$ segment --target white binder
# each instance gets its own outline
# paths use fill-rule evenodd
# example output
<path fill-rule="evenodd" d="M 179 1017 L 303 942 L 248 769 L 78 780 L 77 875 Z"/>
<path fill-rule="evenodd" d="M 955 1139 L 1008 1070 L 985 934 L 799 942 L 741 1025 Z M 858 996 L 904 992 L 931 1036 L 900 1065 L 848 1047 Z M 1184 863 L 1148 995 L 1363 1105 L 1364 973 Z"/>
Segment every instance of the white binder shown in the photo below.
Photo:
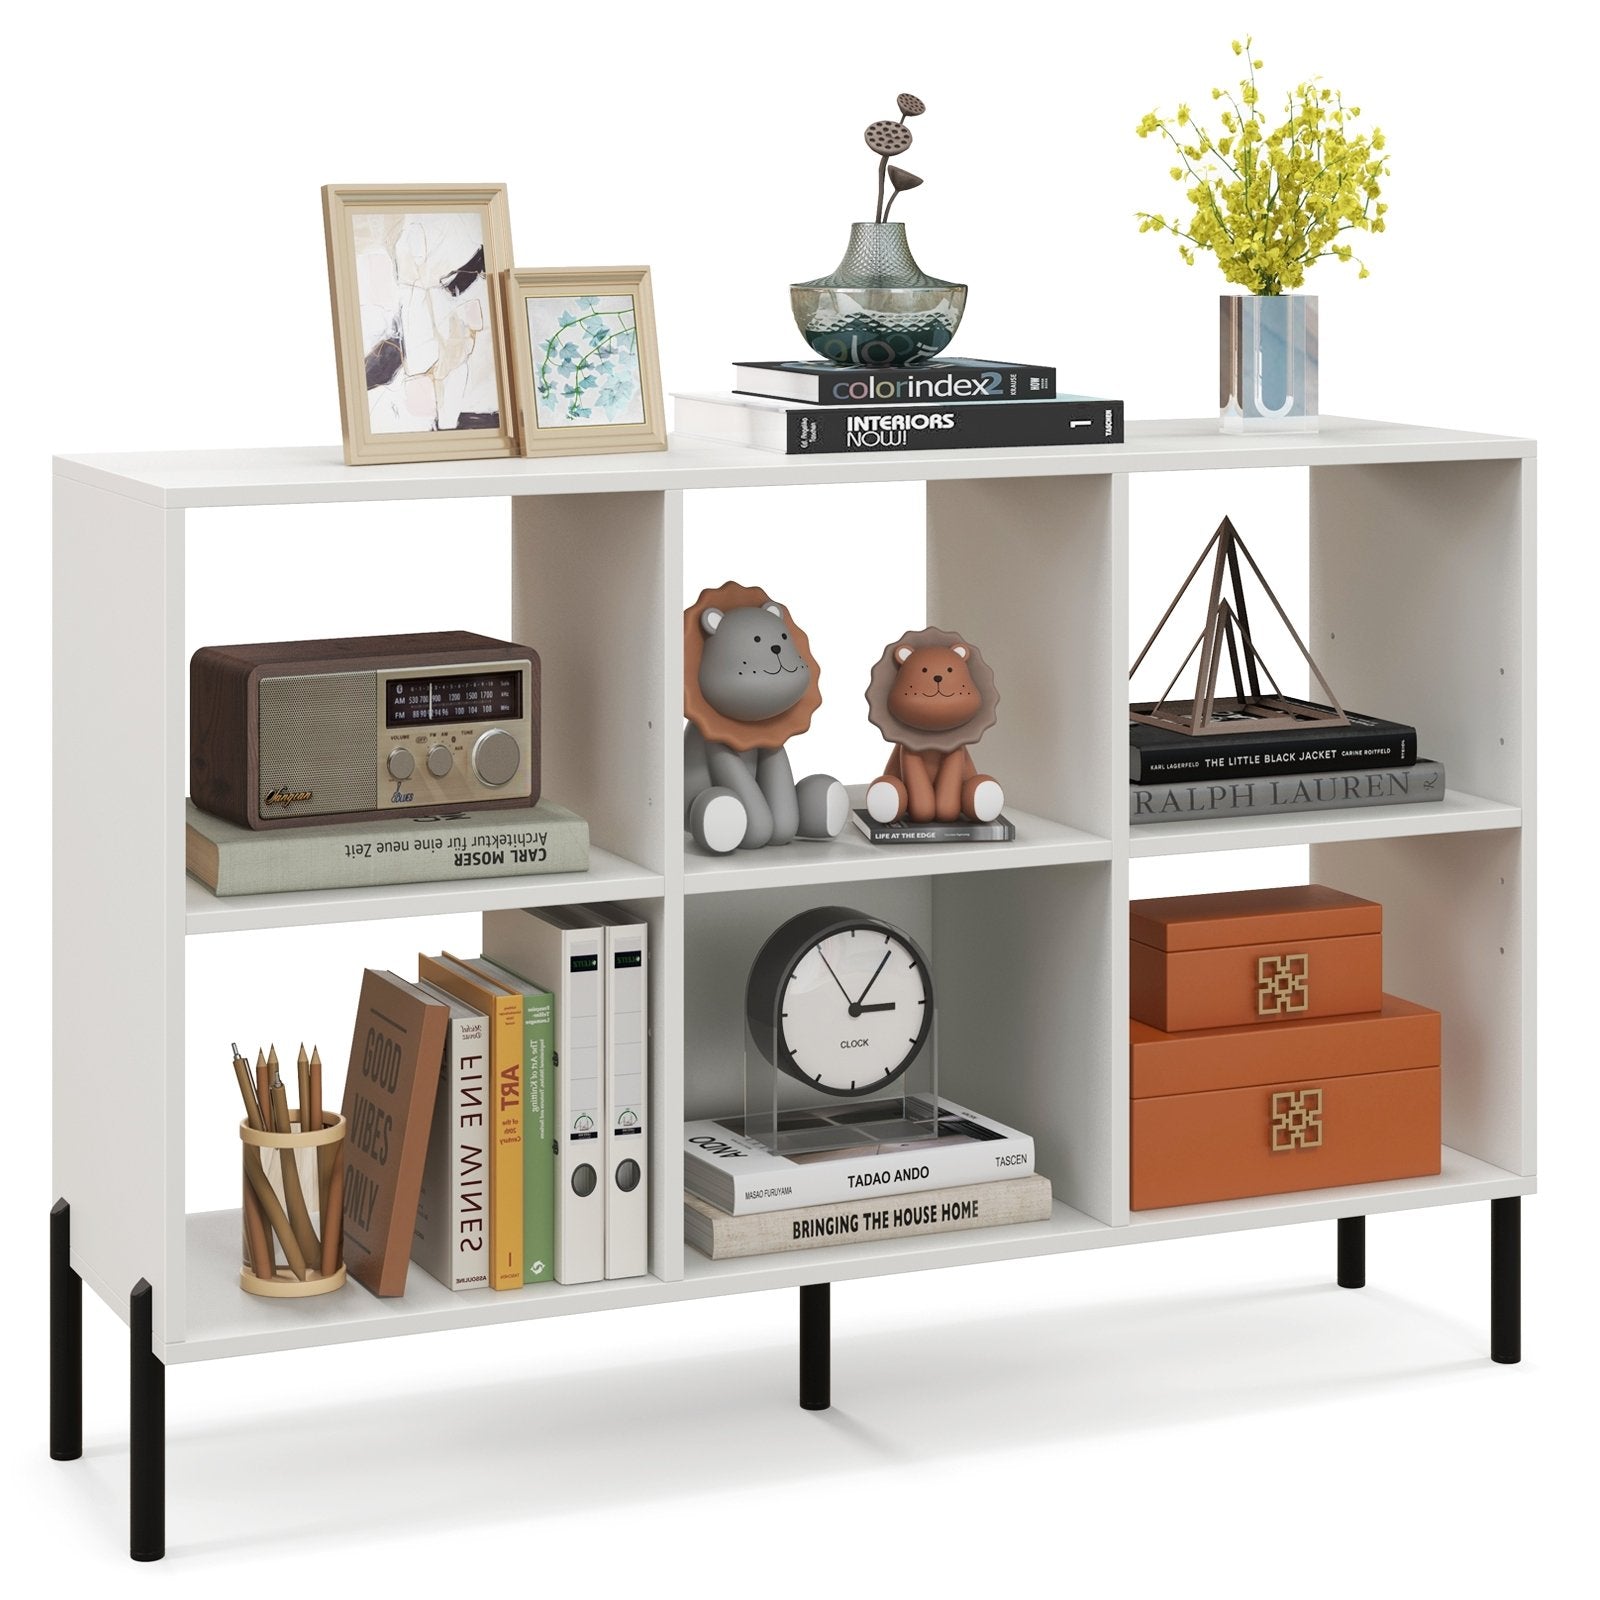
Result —
<path fill-rule="evenodd" d="M 605 1181 L 606 1165 L 604 1069 L 605 1055 L 605 929 L 572 908 L 490 911 L 483 918 L 483 955 L 551 992 L 555 998 L 555 1063 L 556 1139 L 554 1276 L 559 1283 L 587 1283 L 606 1277 Z"/>
<path fill-rule="evenodd" d="M 609 1279 L 642 1275 L 648 1271 L 648 987 L 648 929 L 619 904 L 609 903 L 574 909 L 604 925 L 606 993 L 605 1042 L 606 1215 L 605 1276 Z"/>

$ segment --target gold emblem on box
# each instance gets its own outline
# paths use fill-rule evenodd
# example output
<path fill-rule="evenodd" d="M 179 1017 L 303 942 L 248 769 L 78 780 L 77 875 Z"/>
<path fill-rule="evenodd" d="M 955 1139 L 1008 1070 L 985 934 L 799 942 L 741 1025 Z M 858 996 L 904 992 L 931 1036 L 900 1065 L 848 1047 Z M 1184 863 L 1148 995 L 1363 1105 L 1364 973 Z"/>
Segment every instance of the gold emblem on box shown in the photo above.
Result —
<path fill-rule="evenodd" d="M 1258 1016 L 1290 1015 L 1307 1012 L 1309 1005 L 1309 953 L 1295 953 L 1282 956 L 1263 956 L 1258 959 Z"/>
<path fill-rule="evenodd" d="M 1278 1091 L 1273 1093 L 1270 1130 L 1272 1152 L 1277 1153 L 1298 1149 L 1319 1149 L 1323 1142 L 1322 1105 L 1322 1089 L 1314 1088 L 1301 1091 Z"/>

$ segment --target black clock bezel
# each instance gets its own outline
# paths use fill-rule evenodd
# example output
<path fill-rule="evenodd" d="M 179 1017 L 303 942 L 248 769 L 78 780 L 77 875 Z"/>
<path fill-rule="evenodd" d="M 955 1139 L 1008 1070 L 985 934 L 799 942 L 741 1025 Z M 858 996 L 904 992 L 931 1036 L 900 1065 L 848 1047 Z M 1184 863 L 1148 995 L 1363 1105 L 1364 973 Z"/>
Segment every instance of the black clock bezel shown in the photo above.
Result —
<path fill-rule="evenodd" d="M 778 927 L 766 940 L 753 961 L 746 983 L 746 1009 L 748 1030 L 764 1058 L 777 1069 L 811 1089 L 832 1098 L 860 1098 L 883 1093 L 918 1060 L 932 1029 L 935 995 L 930 963 L 920 945 L 906 931 L 883 919 L 844 906 L 822 906 L 794 915 Z M 816 945 L 831 935 L 853 929 L 882 933 L 902 945 L 918 967 L 928 1001 L 914 1043 L 893 1071 L 860 1089 L 835 1089 L 803 1071 L 790 1052 L 777 1019 L 778 1001 L 802 959 Z"/>

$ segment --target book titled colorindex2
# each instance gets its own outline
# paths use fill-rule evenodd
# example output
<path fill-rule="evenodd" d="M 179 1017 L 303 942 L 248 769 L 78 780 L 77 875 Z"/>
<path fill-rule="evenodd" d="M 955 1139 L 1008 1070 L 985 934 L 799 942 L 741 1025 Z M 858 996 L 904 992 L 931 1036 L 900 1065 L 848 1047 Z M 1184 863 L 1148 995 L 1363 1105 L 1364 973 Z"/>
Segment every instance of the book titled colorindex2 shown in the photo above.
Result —
<path fill-rule="evenodd" d="M 912 367 L 851 367 L 818 360 L 749 362 L 734 366 L 734 388 L 736 392 L 815 405 L 984 403 L 993 401 L 1055 398 L 1056 369 L 1043 366 L 965 358 L 948 358 Z"/>

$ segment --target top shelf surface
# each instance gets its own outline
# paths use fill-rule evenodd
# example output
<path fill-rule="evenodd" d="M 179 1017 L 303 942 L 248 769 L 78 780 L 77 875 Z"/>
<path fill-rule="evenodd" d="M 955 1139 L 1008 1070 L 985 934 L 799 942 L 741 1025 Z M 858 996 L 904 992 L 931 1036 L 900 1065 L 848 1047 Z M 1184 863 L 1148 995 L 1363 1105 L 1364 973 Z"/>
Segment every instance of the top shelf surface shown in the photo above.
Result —
<path fill-rule="evenodd" d="M 338 446 L 55 457 L 55 474 L 166 509 L 548 494 L 562 494 L 1227 469 L 1510 459 L 1534 456 L 1534 442 L 1516 437 L 1325 416 L 1317 434 L 1223 435 L 1215 418 L 1128 422 L 1126 444 L 921 452 L 886 455 L 793 457 L 674 434 L 666 452 L 347 467 Z"/>

